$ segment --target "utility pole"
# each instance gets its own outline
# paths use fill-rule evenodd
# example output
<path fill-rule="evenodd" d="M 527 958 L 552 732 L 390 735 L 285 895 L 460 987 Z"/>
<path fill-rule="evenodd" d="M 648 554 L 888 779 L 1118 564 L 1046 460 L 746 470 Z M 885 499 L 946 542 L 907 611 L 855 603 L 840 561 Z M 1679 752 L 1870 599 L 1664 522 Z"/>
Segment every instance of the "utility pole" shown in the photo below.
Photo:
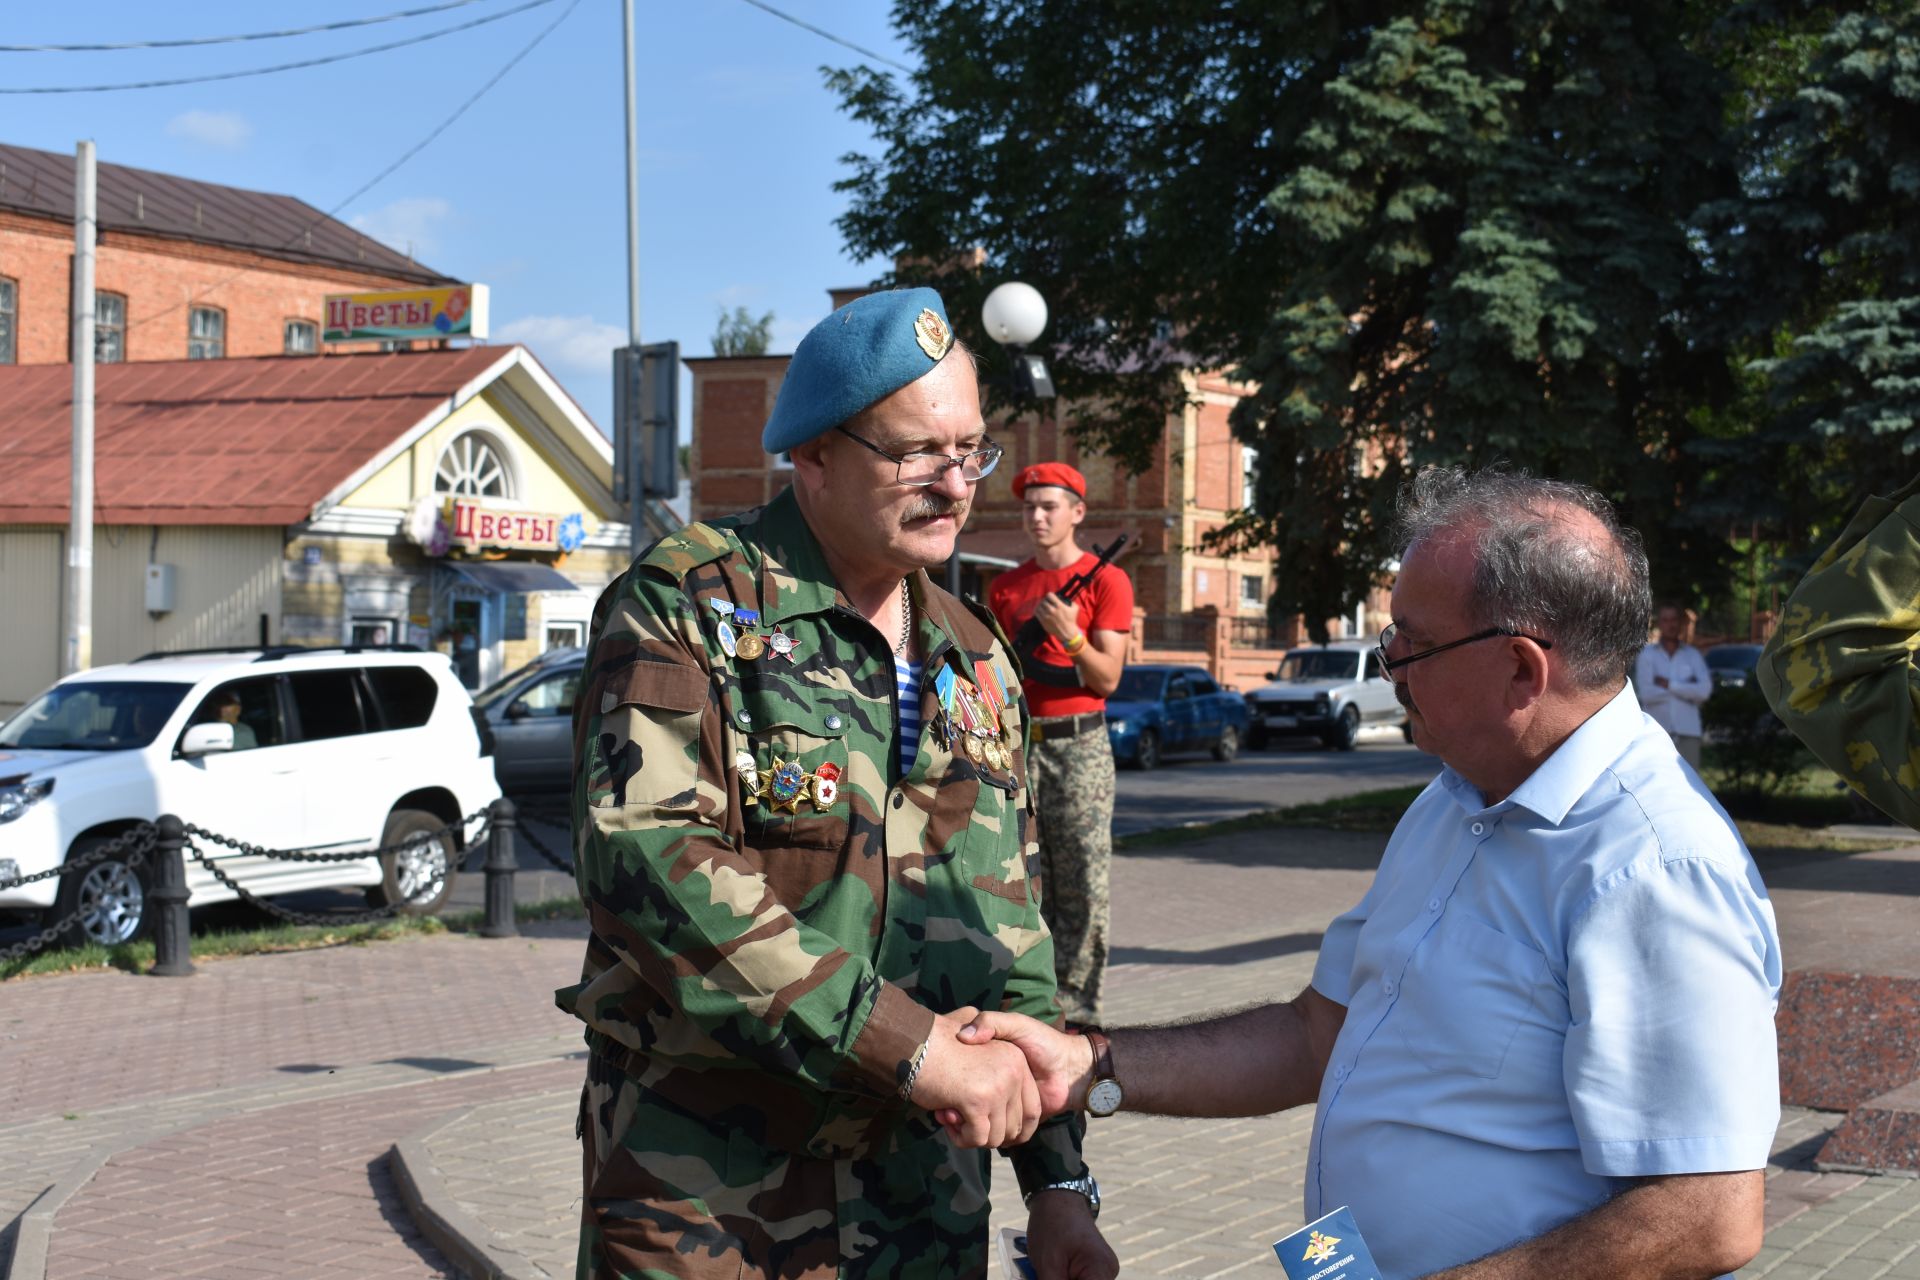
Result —
<path fill-rule="evenodd" d="M 634 40 L 634 0 L 623 0 L 623 42 L 625 69 L 628 297 L 630 360 L 639 363 L 642 344 L 640 309 L 637 144 L 637 121 Z M 649 541 L 645 534 L 646 491 L 644 449 L 639 447 L 637 422 L 632 424 L 637 436 L 627 447 L 625 487 L 629 502 L 631 555 L 637 557 Z M 646 403 L 646 388 L 642 384 L 635 399 L 637 405 Z"/>
<path fill-rule="evenodd" d="M 95 283 L 96 214 L 96 153 L 92 140 L 77 143 L 75 193 L 75 263 L 72 281 L 73 349 L 74 382 L 73 389 L 70 513 L 66 571 L 66 608 L 67 630 L 62 674 L 71 674 L 91 667 L 94 465 Z"/>

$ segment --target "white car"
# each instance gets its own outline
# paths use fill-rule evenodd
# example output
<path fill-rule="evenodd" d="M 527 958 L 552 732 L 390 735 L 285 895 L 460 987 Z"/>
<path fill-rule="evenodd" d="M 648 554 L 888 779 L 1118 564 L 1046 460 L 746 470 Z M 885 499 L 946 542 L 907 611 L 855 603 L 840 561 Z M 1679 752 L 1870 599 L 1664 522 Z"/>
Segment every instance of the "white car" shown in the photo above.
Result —
<path fill-rule="evenodd" d="M 1274 682 L 1248 693 L 1251 713 L 1247 746 L 1257 750 L 1272 738 L 1293 735 L 1316 735 L 1332 750 L 1353 750 L 1362 728 L 1379 726 L 1398 727 L 1410 742 L 1406 713 L 1395 696 L 1393 682 L 1381 668 L 1376 645 L 1366 641 L 1339 642 L 1290 650 L 1273 676 Z"/>
<path fill-rule="evenodd" d="M 0 726 L 0 882 L 52 869 L 161 814 L 264 849 L 345 852 L 421 839 L 402 853 L 328 862 L 296 862 L 246 855 L 202 839 L 194 842 L 249 893 L 271 895 L 318 888 L 363 887 L 371 901 L 422 913 L 436 910 L 448 895 L 464 843 L 461 834 L 429 834 L 485 807 L 501 795 L 470 698 L 444 655 L 383 649 L 281 648 L 158 654 L 65 677 Z M 122 943 L 148 928 L 151 869 L 111 857 L 82 871 L 0 890 L 0 913 L 34 913 L 50 922 L 78 914 L 67 940 Z M 193 906 L 233 899 L 236 895 L 189 855 L 185 869 Z"/>

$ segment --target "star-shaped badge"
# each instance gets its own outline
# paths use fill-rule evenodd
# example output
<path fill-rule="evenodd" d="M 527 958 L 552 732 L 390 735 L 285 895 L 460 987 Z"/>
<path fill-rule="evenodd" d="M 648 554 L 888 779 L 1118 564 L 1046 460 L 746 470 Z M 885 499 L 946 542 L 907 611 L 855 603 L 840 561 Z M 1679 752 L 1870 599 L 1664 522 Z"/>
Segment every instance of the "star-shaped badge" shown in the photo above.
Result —
<path fill-rule="evenodd" d="M 798 763 L 783 761 L 775 757 L 769 770 L 759 771 L 760 785 L 757 794 L 771 810 L 797 814 L 797 805 L 808 792 L 809 776 Z"/>

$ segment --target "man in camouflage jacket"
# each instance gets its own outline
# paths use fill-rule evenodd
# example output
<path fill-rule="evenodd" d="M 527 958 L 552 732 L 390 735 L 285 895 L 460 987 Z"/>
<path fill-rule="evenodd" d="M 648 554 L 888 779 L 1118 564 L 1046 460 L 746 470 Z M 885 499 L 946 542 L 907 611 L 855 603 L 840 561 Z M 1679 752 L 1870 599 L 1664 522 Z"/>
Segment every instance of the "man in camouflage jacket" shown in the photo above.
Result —
<path fill-rule="evenodd" d="M 1757 668 L 1761 686 L 1776 713 L 1819 758 L 1880 809 L 1909 826 L 1920 828 L 1920 684 L 1913 655 L 1920 642 L 1920 477 L 1889 497 L 1870 499 L 1792 593 Z"/>
<path fill-rule="evenodd" d="M 1053 1017 L 1053 960 L 1034 877 L 1016 667 L 989 615 L 938 590 L 923 570 L 949 555 L 976 481 L 999 457 L 983 434 L 975 378 L 931 289 L 864 297 L 825 320 L 798 349 L 762 443 L 793 456 L 795 484 L 762 510 L 688 527 L 654 545 L 600 598 L 576 721 L 573 811 L 578 877 L 592 927 L 582 980 L 557 1000 L 586 1023 L 590 1056 L 581 1112 L 585 1185 L 579 1276 L 977 1276 L 987 1264 L 988 1160 L 954 1139 L 1006 1148 L 1028 1201 L 1031 1248 L 1042 1273 L 1110 1279 L 1118 1268 L 1092 1221 L 1099 1200 L 1080 1156 L 1080 1117 L 1041 1119 L 1025 1059 L 986 1053 L 955 1038 L 977 1007 Z"/>

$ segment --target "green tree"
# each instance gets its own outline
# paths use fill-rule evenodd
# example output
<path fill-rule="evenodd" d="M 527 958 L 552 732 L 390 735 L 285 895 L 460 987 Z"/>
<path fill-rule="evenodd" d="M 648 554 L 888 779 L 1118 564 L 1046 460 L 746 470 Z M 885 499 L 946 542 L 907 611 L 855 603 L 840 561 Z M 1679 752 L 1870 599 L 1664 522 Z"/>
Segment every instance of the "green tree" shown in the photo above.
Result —
<path fill-rule="evenodd" d="M 713 353 L 717 356 L 760 356 L 766 354 L 770 344 L 774 312 L 768 311 L 755 320 L 744 306 L 737 306 L 730 315 L 724 307 L 719 308 L 716 329 L 712 339 Z"/>
<path fill-rule="evenodd" d="M 1664 590 L 1716 584 L 1725 569 L 1724 529 L 1701 524 L 1692 504 L 1713 457 L 1689 446 L 1734 395 L 1727 354 L 1698 324 L 1708 264 L 1689 219 L 1700 206 L 1739 194 L 1726 117 L 1727 76 L 1700 48 L 1715 7 L 1655 0 L 1572 6 L 1552 0 L 1392 0 L 1231 5 L 1197 0 L 957 0 L 943 6 L 897 5 L 894 23 L 924 64 L 908 84 L 864 68 L 830 74 L 847 110 L 874 129 L 884 150 L 850 157 L 852 206 L 840 225 L 854 253 L 951 263 L 955 248 L 980 245 L 986 264 L 936 273 L 964 334 L 987 287 L 1014 276 L 1046 292 L 1055 322 L 1046 339 L 1060 392 L 1078 400 L 1082 437 L 1139 467 L 1181 395 L 1171 374 L 1182 363 L 1229 369 L 1259 389 L 1234 414 L 1235 432 L 1259 450 L 1255 504 L 1222 534 L 1229 543 L 1271 543 L 1282 551 L 1272 610 L 1313 620 L 1345 612 L 1382 571 L 1394 496 L 1410 465 L 1500 460 L 1600 486 L 1648 533 Z"/>
<path fill-rule="evenodd" d="M 1866 494 L 1891 488 L 1913 471 L 1920 446 L 1920 127 L 1920 11 L 1908 0 L 1830 5 L 1762 1 L 1737 8 L 1720 32 L 1723 61 L 1744 73 L 1738 123 L 1746 162 L 1741 195 L 1702 211 L 1717 276 L 1717 316 L 1750 362 L 1756 431 L 1744 444 L 1758 464 L 1726 479 L 1751 491 L 1734 497 L 1750 506 L 1771 495 L 1770 526 L 1801 551 L 1793 568 L 1815 554 Z"/>

